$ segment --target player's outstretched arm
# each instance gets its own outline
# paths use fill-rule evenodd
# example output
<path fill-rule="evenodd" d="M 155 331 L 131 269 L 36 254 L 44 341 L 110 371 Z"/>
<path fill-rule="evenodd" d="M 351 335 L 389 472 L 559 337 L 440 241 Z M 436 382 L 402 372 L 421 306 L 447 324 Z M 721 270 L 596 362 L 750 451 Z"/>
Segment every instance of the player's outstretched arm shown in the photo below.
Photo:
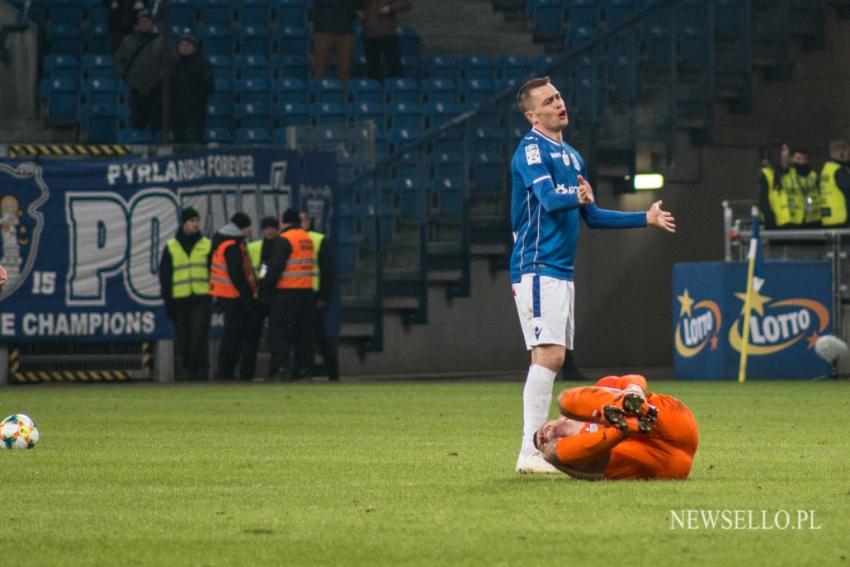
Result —
<path fill-rule="evenodd" d="M 664 211 L 661 207 L 663 202 L 660 200 L 652 204 L 652 205 L 646 214 L 646 224 L 660 229 L 672 234 L 676 232 L 676 228 L 675 219 L 670 212 Z"/>

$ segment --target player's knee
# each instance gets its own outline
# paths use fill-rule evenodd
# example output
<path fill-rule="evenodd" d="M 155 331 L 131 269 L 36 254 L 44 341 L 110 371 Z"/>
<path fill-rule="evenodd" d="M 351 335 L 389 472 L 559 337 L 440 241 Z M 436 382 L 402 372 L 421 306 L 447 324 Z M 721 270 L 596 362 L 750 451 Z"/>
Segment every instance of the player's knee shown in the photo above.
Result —
<path fill-rule="evenodd" d="M 558 372 L 564 364 L 566 352 L 564 347 L 557 345 L 549 345 L 536 347 L 534 353 L 534 363 L 549 369 L 554 372 Z"/>

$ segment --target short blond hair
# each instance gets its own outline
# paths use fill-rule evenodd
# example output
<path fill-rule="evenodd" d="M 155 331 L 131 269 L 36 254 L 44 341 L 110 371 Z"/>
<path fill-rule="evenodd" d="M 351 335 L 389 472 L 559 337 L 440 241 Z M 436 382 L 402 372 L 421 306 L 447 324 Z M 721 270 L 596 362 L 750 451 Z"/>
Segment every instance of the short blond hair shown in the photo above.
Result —
<path fill-rule="evenodd" d="M 529 105 L 531 94 L 533 90 L 551 83 L 549 76 L 545 76 L 541 77 L 536 77 L 529 80 L 520 88 L 517 94 L 517 105 L 519 109 L 523 114 L 530 110 Z"/>

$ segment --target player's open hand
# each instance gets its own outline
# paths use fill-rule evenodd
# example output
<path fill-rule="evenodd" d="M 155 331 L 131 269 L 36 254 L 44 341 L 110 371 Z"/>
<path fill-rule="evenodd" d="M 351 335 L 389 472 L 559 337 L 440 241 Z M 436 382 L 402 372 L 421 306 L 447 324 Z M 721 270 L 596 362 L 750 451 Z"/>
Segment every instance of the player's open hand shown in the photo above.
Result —
<path fill-rule="evenodd" d="M 658 201 L 654 202 L 646 214 L 647 225 L 653 226 L 670 233 L 676 233 L 676 227 L 675 220 L 670 212 L 661 209 L 662 201 Z"/>
<path fill-rule="evenodd" d="M 6 283 L 7 279 L 7 273 L 3 266 L 1 264 L 0 266 L 0 286 L 1 286 Z"/>
<path fill-rule="evenodd" d="M 579 205 L 591 205 L 594 201 L 594 197 L 592 188 L 589 183 L 583 176 L 579 175 L 578 178 L 579 186 L 578 197 L 579 201 Z"/>

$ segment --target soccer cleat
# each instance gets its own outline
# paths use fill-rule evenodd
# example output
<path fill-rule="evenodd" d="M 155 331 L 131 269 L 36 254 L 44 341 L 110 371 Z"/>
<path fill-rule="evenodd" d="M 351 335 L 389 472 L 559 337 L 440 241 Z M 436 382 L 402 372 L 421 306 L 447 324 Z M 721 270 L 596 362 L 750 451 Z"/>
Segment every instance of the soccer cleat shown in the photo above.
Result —
<path fill-rule="evenodd" d="M 551 474 L 562 473 L 557 468 L 544 459 L 540 452 L 525 454 L 520 453 L 516 465 L 516 472 L 519 474 Z"/>
<path fill-rule="evenodd" d="M 606 421 L 611 425 L 619 428 L 620 430 L 625 431 L 628 429 L 628 424 L 625 419 L 624 410 L 614 405 L 606 405 L 603 409 L 603 414 Z"/>

